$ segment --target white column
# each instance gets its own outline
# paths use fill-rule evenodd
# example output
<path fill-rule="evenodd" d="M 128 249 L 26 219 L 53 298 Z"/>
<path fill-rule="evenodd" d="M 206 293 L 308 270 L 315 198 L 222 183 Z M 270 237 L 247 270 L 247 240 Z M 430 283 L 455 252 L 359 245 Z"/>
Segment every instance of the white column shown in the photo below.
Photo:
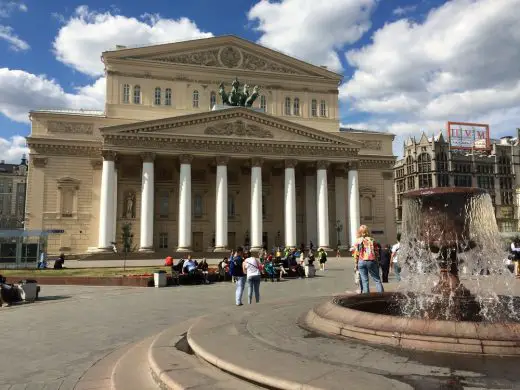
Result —
<path fill-rule="evenodd" d="M 285 245 L 289 247 L 297 247 L 296 232 L 296 210 L 295 167 L 298 161 L 294 160 L 285 160 L 285 189 L 284 193 L 285 197 Z"/>
<path fill-rule="evenodd" d="M 349 215 L 350 237 L 350 243 L 351 245 L 356 241 L 357 231 L 360 225 L 360 219 L 359 196 L 358 178 L 357 163 L 351 163 L 348 174 L 348 195 Z"/>
<path fill-rule="evenodd" d="M 149 252 L 153 251 L 154 204 L 154 157 L 153 153 L 144 153 L 142 157 L 143 158 L 142 173 L 141 207 L 140 222 L 140 246 L 139 251 L 144 252 Z"/>
<path fill-rule="evenodd" d="M 118 174 L 117 169 L 114 169 L 114 181 L 113 212 L 113 229 L 112 242 L 117 242 L 117 220 L 118 212 L 117 208 L 118 202 Z"/>
<path fill-rule="evenodd" d="M 113 225 L 113 218 L 112 213 L 114 212 L 113 207 L 114 190 L 115 152 L 105 151 L 103 153 L 103 161 L 101 187 L 100 200 L 99 232 L 98 245 L 98 250 L 111 250 L 111 244 Z"/>
<path fill-rule="evenodd" d="M 318 246 L 326 250 L 330 250 L 329 235 L 329 221 L 328 198 L 327 168 L 328 163 L 325 161 L 318 161 L 317 172 L 317 208 L 318 242 Z"/>
<path fill-rule="evenodd" d="M 335 202 L 336 218 L 334 226 L 337 228 L 338 222 L 341 227 L 339 235 L 340 245 L 343 246 L 348 246 L 349 244 L 349 226 L 347 226 L 346 208 L 347 200 L 347 185 L 345 171 L 340 169 L 340 170 L 336 172 L 335 181 Z M 334 244 L 337 244 L 338 237 L 338 233 L 335 229 L 333 240 Z"/>
<path fill-rule="evenodd" d="M 227 164 L 229 160 L 228 157 L 222 156 L 218 156 L 216 159 L 217 164 L 216 175 L 216 192 L 215 190 L 216 198 L 215 221 L 215 247 L 214 251 L 219 252 L 227 251 L 228 239 L 228 194 L 227 171 Z"/>
<path fill-rule="evenodd" d="M 178 234 L 178 246 L 177 250 L 182 252 L 191 251 L 191 242 L 192 238 L 191 225 L 191 167 L 192 156 L 188 155 L 180 155 L 180 172 L 179 193 Z"/>
<path fill-rule="evenodd" d="M 251 235 L 251 250 L 260 250 L 263 244 L 262 239 L 263 224 L 262 205 L 262 167 L 263 160 L 259 158 L 252 159 L 251 178 L 251 225 L 250 229 Z"/>
<path fill-rule="evenodd" d="M 306 169 L 305 176 L 305 198 L 306 206 L 305 210 L 306 230 L 306 238 L 307 240 L 306 245 L 310 245 L 311 240 L 316 249 L 317 241 L 317 218 L 316 178 L 316 170 L 314 166 L 311 167 Z"/>

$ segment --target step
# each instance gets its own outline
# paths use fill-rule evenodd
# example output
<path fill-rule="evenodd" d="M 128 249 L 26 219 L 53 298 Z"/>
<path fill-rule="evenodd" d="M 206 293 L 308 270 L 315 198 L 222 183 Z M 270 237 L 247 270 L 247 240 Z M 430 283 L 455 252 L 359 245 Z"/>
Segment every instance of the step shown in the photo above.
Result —
<path fill-rule="evenodd" d="M 111 387 L 111 378 L 114 367 L 123 355 L 127 353 L 135 344 L 128 344 L 109 353 L 104 357 L 98 361 L 88 369 L 76 384 L 74 388 L 76 390 L 109 390 Z"/>
<path fill-rule="evenodd" d="M 171 389 L 180 390 L 196 388 L 197 390 L 230 389 L 242 390 L 259 389 L 259 387 L 228 374 L 200 359 L 190 351 L 186 336 L 188 329 L 199 319 L 192 319 L 168 329 L 158 335 L 149 349 L 148 360 L 152 375 L 158 385 L 162 389 Z"/>
<path fill-rule="evenodd" d="M 118 360 L 113 369 L 111 377 L 111 389 L 116 390 L 156 390 L 158 387 L 152 377 L 148 363 L 147 354 L 150 347 L 155 338 L 155 335 L 135 344 Z"/>

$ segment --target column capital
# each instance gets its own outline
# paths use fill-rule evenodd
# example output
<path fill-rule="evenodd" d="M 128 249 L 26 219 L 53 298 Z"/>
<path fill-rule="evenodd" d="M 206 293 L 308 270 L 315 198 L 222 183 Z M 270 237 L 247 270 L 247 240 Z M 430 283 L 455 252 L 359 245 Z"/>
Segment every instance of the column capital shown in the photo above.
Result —
<path fill-rule="evenodd" d="M 357 161 L 352 161 L 348 163 L 350 164 L 349 165 L 348 167 L 349 171 L 352 170 L 358 170 L 359 168 L 359 162 Z"/>
<path fill-rule="evenodd" d="M 285 166 L 285 168 L 295 168 L 298 163 L 299 162 L 295 159 L 286 159 L 288 160 L 284 160 Z"/>
<path fill-rule="evenodd" d="M 142 162 L 154 162 L 156 154 L 152 152 L 145 152 L 141 153 Z"/>
<path fill-rule="evenodd" d="M 227 165 L 229 162 L 229 157 L 227 156 L 216 156 L 215 159 L 217 166 L 227 166 Z"/>
<path fill-rule="evenodd" d="M 317 170 L 320 170 L 327 169 L 330 164 L 330 162 L 325 160 L 318 160 L 316 166 L 317 164 Z"/>
<path fill-rule="evenodd" d="M 251 166 L 254 167 L 261 167 L 263 165 L 264 161 L 264 159 L 259 157 L 253 157 L 251 160 Z"/>
<path fill-rule="evenodd" d="M 116 153 L 115 151 L 107 150 L 102 150 L 101 152 L 102 156 L 105 161 L 115 161 L 116 157 Z"/>
<path fill-rule="evenodd" d="M 181 154 L 183 155 L 179 155 L 179 160 L 181 164 L 191 164 L 191 163 L 193 160 L 193 156 L 188 154 Z"/>

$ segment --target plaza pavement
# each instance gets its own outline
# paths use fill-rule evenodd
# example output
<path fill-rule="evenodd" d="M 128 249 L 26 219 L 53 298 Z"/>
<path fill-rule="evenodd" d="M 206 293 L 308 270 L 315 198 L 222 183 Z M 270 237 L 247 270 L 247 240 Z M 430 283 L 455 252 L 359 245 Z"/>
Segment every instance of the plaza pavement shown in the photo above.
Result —
<path fill-rule="evenodd" d="M 197 316 L 218 312 L 223 309 L 241 309 L 234 306 L 234 283 L 218 283 L 210 285 L 171 287 L 159 289 L 149 288 L 63 286 L 42 286 L 41 301 L 31 304 L 19 305 L 0 309 L 2 361 L 0 365 L 0 390 L 37 389 L 72 389 L 85 372 L 96 362 L 115 349 L 153 335 L 175 324 Z M 352 260 L 348 258 L 334 258 L 330 257 L 326 273 L 318 272 L 318 278 L 261 283 L 261 305 L 276 301 L 325 296 L 354 289 Z M 392 282 L 387 288 L 393 289 Z"/>

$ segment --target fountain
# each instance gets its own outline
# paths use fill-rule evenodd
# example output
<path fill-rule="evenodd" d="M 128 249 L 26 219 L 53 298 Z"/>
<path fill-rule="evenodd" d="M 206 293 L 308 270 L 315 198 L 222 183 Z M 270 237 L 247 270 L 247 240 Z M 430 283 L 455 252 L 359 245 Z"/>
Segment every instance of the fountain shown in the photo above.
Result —
<path fill-rule="evenodd" d="M 301 325 L 320 333 L 405 348 L 434 351 L 491 355 L 520 355 L 520 301 L 511 295 L 498 295 L 495 291 L 496 283 L 507 284 L 515 279 L 506 269 L 491 199 L 484 189 L 455 187 L 428 189 L 409 192 L 403 196 L 403 231 L 399 256 L 403 271 L 403 279 L 398 292 L 362 294 L 349 294 L 337 296 L 330 301 L 319 305 L 302 317 Z M 468 273 L 475 276 L 470 290 L 461 283 L 459 275 L 462 266 Z"/>

